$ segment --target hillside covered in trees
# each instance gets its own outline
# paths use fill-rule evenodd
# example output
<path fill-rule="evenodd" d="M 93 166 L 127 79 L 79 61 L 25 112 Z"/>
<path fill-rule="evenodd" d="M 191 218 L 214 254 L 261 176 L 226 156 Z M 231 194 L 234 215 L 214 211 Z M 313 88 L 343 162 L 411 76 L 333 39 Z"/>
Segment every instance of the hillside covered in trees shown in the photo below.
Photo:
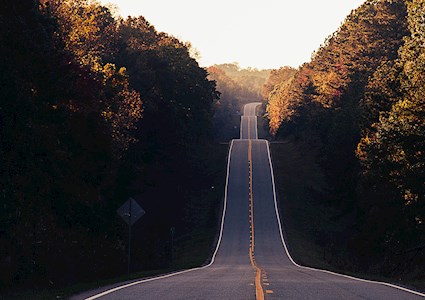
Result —
<path fill-rule="evenodd" d="M 214 104 L 214 130 L 216 139 L 224 141 L 239 137 L 239 126 L 241 110 L 244 104 L 252 102 L 258 102 L 262 100 L 262 89 L 272 70 L 260 70 L 251 68 L 243 69 L 236 63 L 232 64 L 226 64 L 214 65 L 207 68 L 209 75 L 209 79 L 215 81 L 217 85 L 217 90 L 220 94 L 220 99 Z"/>
<path fill-rule="evenodd" d="M 207 72 L 189 55 L 190 47 L 168 34 L 159 32 L 142 17 L 122 19 L 114 18 L 108 8 L 90 0 L 50 1 L 23 0 L 19 1 L 2 1 L 0 5 L 0 192 L 1 201 L 0 222 L 0 289 L 22 285 L 53 287 L 125 273 L 127 226 L 116 214 L 117 208 L 130 197 L 135 197 L 146 211 L 141 232 L 143 243 L 134 245 L 134 270 L 170 267 L 169 233 L 171 227 L 175 227 L 176 237 L 189 233 L 193 224 L 215 229 L 214 209 L 221 202 L 221 194 L 216 197 L 210 191 L 217 173 L 208 166 L 226 162 L 212 162 L 215 151 L 211 149 L 213 106 L 218 98 L 214 82 L 207 78 Z M 206 206 L 208 225 L 192 219 L 193 210 Z M 199 204 L 199 195 L 209 203 Z"/>
<path fill-rule="evenodd" d="M 283 139 L 295 146 L 301 156 L 312 158 L 326 182 L 320 190 L 307 185 L 309 197 L 331 212 L 326 224 L 334 224 L 335 232 L 327 232 L 316 227 L 316 237 L 325 242 L 324 249 L 332 254 L 325 259 L 338 268 L 412 280 L 423 280 L 423 269 L 425 265 L 425 208 L 425 78 L 425 20 L 425 2 L 418 0 L 368 0 L 350 14 L 340 28 L 314 53 L 310 62 L 302 65 L 290 80 L 286 78 L 275 84 L 268 96 L 267 115 L 272 133 L 276 139 Z"/>
<path fill-rule="evenodd" d="M 203 70 L 191 55 L 190 45 L 157 30 L 143 16 L 124 19 L 114 17 L 109 8 L 91 0 L 24 0 L 0 2 L 0 238 L 0 292 L 16 288 L 52 288 L 126 273 L 127 228 L 115 210 L 131 196 L 146 210 L 142 225 L 134 228 L 140 238 L 134 240 L 133 271 L 160 269 L 166 270 L 199 265 L 206 259 L 216 232 L 218 209 L 222 197 L 226 146 L 218 147 L 216 142 L 238 137 L 241 107 L 248 102 L 267 100 L 267 113 L 271 134 L 294 149 L 303 160 L 312 164 L 322 180 L 318 187 L 303 178 L 306 193 L 296 198 L 305 213 L 313 201 L 327 212 L 316 210 L 313 218 L 301 222 L 313 224 L 321 217 L 328 228 L 316 226 L 313 233 L 328 263 L 338 269 L 423 281 L 425 262 L 425 47 L 425 2 L 418 0 L 369 0 L 349 15 L 343 24 L 312 56 L 312 60 L 296 70 L 286 67 L 276 70 L 241 69 L 237 64 L 216 65 Z M 182 247 L 188 258 L 182 266 L 174 255 Z M 287 156 L 286 152 L 274 153 L 274 161 Z M 282 182 L 283 191 L 290 189 Z"/>
<path fill-rule="evenodd" d="M 213 65 L 208 69 L 214 73 L 216 69 L 217 69 L 226 74 L 234 83 L 240 87 L 239 91 L 235 90 L 234 92 L 240 101 L 245 101 L 246 103 L 258 101 L 261 97 L 261 90 L 265 82 L 271 74 L 272 70 L 264 69 L 266 70 L 261 70 L 253 68 L 242 68 L 236 63 L 230 63 L 226 64 Z"/>
<path fill-rule="evenodd" d="M 239 137 L 239 125 L 241 110 L 244 104 L 252 102 L 264 102 L 267 98 L 268 94 L 274 87 L 274 85 L 283 80 L 288 80 L 294 74 L 296 70 L 290 67 L 283 67 L 278 70 L 260 70 L 253 68 L 242 69 L 237 63 L 231 64 L 223 64 L 210 66 L 207 70 L 209 74 L 209 79 L 215 81 L 217 85 L 217 89 L 220 94 L 220 99 L 214 104 L 214 130 L 216 138 L 220 140 L 228 140 Z"/>

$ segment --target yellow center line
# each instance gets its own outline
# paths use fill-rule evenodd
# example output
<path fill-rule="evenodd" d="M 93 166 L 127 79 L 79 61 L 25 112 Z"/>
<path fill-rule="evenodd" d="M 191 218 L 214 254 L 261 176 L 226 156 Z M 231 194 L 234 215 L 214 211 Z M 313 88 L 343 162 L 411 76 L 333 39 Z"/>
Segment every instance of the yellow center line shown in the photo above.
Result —
<path fill-rule="evenodd" d="M 248 152 L 249 174 L 249 195 L 250 217 L 250 227 L 251 225 L 250 236 L 251 241 L 249 250 L 251 265 L 255 269 L 256 273 L 255 281 L 256 291 L 256 300 L 264 300 L 264 291 L 261 282 L 261 269 L 257 265 L 255 261 L 254 252 L 255 247 L 254 228 L 254 213 L 253 208 L 254 210 L 253 201 L 253 187 L 252 156 L 252 142 L 249 138 L 248 145 Z"/>

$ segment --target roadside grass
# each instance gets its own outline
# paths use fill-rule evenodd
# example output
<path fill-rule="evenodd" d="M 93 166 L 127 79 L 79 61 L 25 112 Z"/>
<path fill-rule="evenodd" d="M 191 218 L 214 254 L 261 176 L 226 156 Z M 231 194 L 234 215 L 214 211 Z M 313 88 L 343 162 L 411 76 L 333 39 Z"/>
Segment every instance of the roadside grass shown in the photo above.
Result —
<path fill-rule="evenodd" d="M 199 267 L 208 263 L 216 246 L 219 232 L 224 192 L 228 145 L 223 143 L 216 143 L 213 147 L 211 170 L 208 170 L 214 174 L 213 188 L 211 187 L 197 195 L 191 195 L 194 207 L 189 207 L 196 213 L 197 223 L 190 232 L 180 236 L 175 236 L 174 245 L 173 260 L 170 267 L 156 270 L 148 270 L 112 278 L 108 278 L 92 282 L 82 283 L 62 288 L 31 290 L 26 289 L 20 290 L 18 287 L 4 294 L 0 294 L 0 300 L 10 299 L 13 300 L 25 300 L 29 299 L 33 300 L 68 299 L 72 296 L 101 287 L 138 279 L 147 278 L 191 268 Z"/>
<path fill-rule="evenodd" d="M 323 258 L 324 254 L 324 249 L 319 245 L 318 240 L 320 234 L 319 229 L 325 229 L 331 225 L 326 223 L 329 218 L 329 214 L 323 205 L 311 197 L 311 193 L 315 191 L 319 192 L 326 188 L 323 176 L 314 161 L 314 153 L 302 156 L 297 150 L 295 144 L 291 141 L 286 141 L 282 143 L 271 143 L 272 162 L 275 175 L 277 192 L 280 203 L 280 208 L 283 219 L 285 235 L 290 252 L 296 262 L 305 265 L 326 268 L 330 267 Z"/>
<path fill-rule="evenodd" d="M 263 115 L 261 112 L 257 118 L 257 123 L 258 137 L 259 139 L 272 140 L 272 137 L 269 132 L 268 122 Z"/>
<path fill-rule="evenodd" d="M 228 114 L 227 118 L 218 124 L 215 125 L 215 127 L 214 131 L 216 132 L 215 136 L 215 140 L 219 142 L 224 143 L 229 141 L 232 139 L 238 139 L 240 135 L 240 125 L 241 115 L 236 113 Z"/>
<path fill-rule="evenodd" d="M 63 288 L 57 289 L 28 290 L 20 291 L 12 291 L 4 295 L 0 295 L 0 299 L 23 300 L 39 300 L 68 299 L 72 296 L 79 293 L 86 291 L 113 284 L 119 282 L 123 282 L 137 279 L 142 278 L 147 278 L 161 274 L 168 273 L 173 271 L 173 269 L 162 269 L 160 270 L 154 270 L 134 273 L 129 275 L 125 275 L 118 277 L 106 279 L 99 280 L 94 282 L 84 283 L 78 284 Z"/>
<path fill-rule="evenodd" d="M 355 258 L 351 259 L 340 245 L 330 245 L 332 235 L 343 235 L 341 220 L 335 221 L 341 212 L 320 199 L 320 194 L 328 189 L 325 179 L 318 166 L 315 159 L 317 155 L 314 149 L 304 150 L 302 156 L 295 143 L 292 139 L 277 143 L 271 143 L 271 153 L 276 185 L 276 190 L 281 214 L 283 218 L 282 222 L 285 238 L 289 252 L 295 261 L 300 265 L 327 270 L 360 278 L 391 283 L 424 291 L 425 287 L 425 282 L 403 280 L 368 274 L 356 271 Z"/>
<path fill-rule="evenodd" d="M 174 259 L 172 264 L 174 269 L 183 269 L 197 267 L 204 265 L 208 263 L 215 249 L 219 233 L 224 195 L 225 182 L 227 167 L 227 157 L 229 145 L 225 143 L 218 143 L 214 145 L 212 156 L 214 156 L 210 163 L 214 165 L 210 171 L 214 173 L 214 182 L 199 194 L 192 195 L 193 199 L 188 207 L 190 216 L 194 218 L 192 230 L 186 234 L 176 238 L 174 248 Z"/>

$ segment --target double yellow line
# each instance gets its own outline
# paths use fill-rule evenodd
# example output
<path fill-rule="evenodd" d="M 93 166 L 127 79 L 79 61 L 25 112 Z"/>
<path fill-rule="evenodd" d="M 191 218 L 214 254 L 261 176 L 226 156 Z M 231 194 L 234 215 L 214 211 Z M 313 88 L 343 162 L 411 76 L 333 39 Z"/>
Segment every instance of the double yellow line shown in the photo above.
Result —
<path fill-rule="evenodd" d="M 251 264 L 256 272 L 255 282 L 256 292 L 256 300 L 264 300 L 264 292 L 263 288 L 261 284 L 261 269 L 257 265 L 255 261 L 255 256 L 254 252 L 255 248 L 254 224 L 254 217 L 253 194 L 253 189 L 252 152 L 252 142 L 250 138 L 248 141 L 248 153 L 249 175 L 249 200 L 250 222 L 250 246 L 249 253 Z M 248 126 L 248 139 L 249 137 L 250 131 Z M 249 127 L 249 121 L 248 124 Z"/>

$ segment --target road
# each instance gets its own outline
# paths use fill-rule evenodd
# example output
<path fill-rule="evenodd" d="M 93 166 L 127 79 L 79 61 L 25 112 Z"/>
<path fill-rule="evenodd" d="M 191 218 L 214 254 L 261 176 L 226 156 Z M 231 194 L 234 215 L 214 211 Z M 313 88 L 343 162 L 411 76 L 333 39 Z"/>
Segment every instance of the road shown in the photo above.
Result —
<path fill-rule="evenodd" d="M 244 106 L 244 112 L 242 118 L 241 116 L 240 135 L 240 139 L 258 139 L 257 122 L 256 110 L 257 108 L 261 103 L 251 103 L 249 104 Z"/>
<path fill-rule="evenodd" d="M 145 280 L 136 281 L 125 285 L 93 291 L 74 297 L 73 299 L 236 299 L 354 299 L 386 300 L 413 299 L 421 299 L 424 295 L 378 283 L 359 280 L 328 272 L 302 267 L 295 264 L 287 251 L 282 234 L 275 195 L 274 182 L 268 141 L 258 139 L 256 116 L 257 103 L 245 105 L 244 115 L 241 119 L 241 139 L 232 141 L 229 150 L 224 207 L 219 243 L 211 263 L 207 266 Z"/>

